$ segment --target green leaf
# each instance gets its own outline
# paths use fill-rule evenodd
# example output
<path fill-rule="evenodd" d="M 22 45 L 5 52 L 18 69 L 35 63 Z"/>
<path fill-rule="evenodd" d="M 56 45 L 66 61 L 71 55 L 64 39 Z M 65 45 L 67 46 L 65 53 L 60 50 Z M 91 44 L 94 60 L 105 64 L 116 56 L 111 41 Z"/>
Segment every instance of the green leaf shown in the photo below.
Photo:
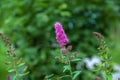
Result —
<path fill-rule="evenodd" d="M 25 72 L 27 73 L 20 74 L 19 76 L 24 76 L 29 74 L 29 72 Z"/>
<path fill-rule="evenodd" d="M 108 80 L 112 80 L 112 74 L 108 74 L 107 76 Z"/>
<path fill-rule="evenodd" d="M 72 14 L 68 11 L 64 11 L 60 12 L 60 15 L 64 17 L 70 17 L 71 15 Z"/>
<path fill-rule="evenodd" d="M 45 77 L 46 78 L 48 79 L 54 76 L 54 74 L 52 74 Z"/>
<path fill-rule="evenodd" d="M 13 76 L 13 80 L 16 80 L 17 76 L 15 76 L 17 75 Z"/>
<path fill-rule="evenodd" d="M 69 75 L 66 75 L 59 77 L 60 80 L 65 77 L 72 77 Z"/>
<path fill-rule="evenodd" d="M 81 72 L 82 71 L 74 71 L 73 74 L 74 74 L 73 79 L 74 80 L 78 77 Z"/>
<path fill-rule="evenodd" d="M 14 72 L 15 70 L 14 69 L 10 69 L 10 70 L 7 71 L 9 72 Z"/>
<path fill-rule="evenodd" d="M 25 63 L 21 63 L 17 66 L 20 67 L 22 66 L 25 65 Z"/>
<path fill-rule="evenodd" d="M 75 62 L 81 61 L 81 59 L 77 58 L 75 58 L 70 61 Z"/>
<path fill-rule="evenodd" d="M 58 9 L 66 9 L 67 8 L 67 4 L 65 3 L 64 3 L 58 7 L 60 8 Z"/>
<path fill-rule="evenodd" d="M 70 66 L 69 65 L 65 65 L 64 68 L 63 72 L 68 71 L 66 70 L 70 70 Z"/>

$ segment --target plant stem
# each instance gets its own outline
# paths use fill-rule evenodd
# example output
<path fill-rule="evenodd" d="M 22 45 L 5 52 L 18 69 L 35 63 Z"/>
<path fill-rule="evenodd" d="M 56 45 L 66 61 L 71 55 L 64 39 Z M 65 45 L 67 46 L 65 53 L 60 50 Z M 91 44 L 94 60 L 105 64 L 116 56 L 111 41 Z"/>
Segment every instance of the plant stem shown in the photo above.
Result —
<path fill-rule="evenodd" d="M 70 60 L 69 55 L 67 55 L 68 59 L 68 64 L 70 68 L 70 76 L 72 80 L 73 80 L 72 69 Z"/>
<path fill-rule="evenodd" d="M 66 77 L 70 76 L 71 75 L 67 75 L 59 77 L 59 79 L 58 80 L 63 78 Z"/>
<path fill-rule="evenodd" d="M 70 60 L 69 61 L 70 71 L 71 79 L 72 77 L 72 71 L 71 64 Z"/>

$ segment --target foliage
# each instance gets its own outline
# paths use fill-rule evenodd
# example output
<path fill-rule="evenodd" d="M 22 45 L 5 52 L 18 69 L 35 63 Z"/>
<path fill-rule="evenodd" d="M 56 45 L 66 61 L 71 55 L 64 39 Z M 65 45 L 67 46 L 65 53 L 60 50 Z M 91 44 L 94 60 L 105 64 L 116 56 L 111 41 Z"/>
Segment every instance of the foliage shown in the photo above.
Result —
<path fill-rule="evenodd" d="M 0 76 L 0 80 L 2 79 L 3 80 L 5 79 L 7 74 L 8 74 L 7 69 L 7 65 L 6 67 L 5 61 L 7 61 L 8 60 L 6 56 L 8 55 L 4 53 L 6 53 L 6 47 L 4 46 L 0 46 L 0 53 L 1 51 L 0 56 L 0 63 L 1 61 L 0 69 L 0 73 L 1 71 Z M 4 45 L 4 44 L 0 42 L 0 45 Z M 1 55 L 2 55 L 2 56 L 1 57 Z M 1 73 L 2 73 L 2 74 L 1 75 Z"/>
<path fill-rule="evenodd" d="M 94 32 L 94 35 L 96 35 L 100 43 L 100 45 L 98 49 L 99 49 L 99 55 L 101 59 L 101 65 L 100 63 L 97 71 L 101 72 L 105 72 L 104 73 L 105 80 L 112 80 L 113 64 L 112 59 L 112 58 L 109 52 L 109 49 L 107 45 L 105 40 L 104 39 L 104 38 L 100 33 L 96 32 Z"/>
<path fill-rule="evenodd" d="M 8 0 L 0 0 L 0 30 L 1 31 L 7 35 L 18 49 L 17 51 L 21 58 L 22 57 L 23 57 L 29 67 L 30 73 L 30 77 L 29 75 L 28 80 L 34 80 L 43 79 L 46 75 L 50 75 L 53 73 L 59 75 L 61 72 L 62 74 L 60 64 L 58 64 L 55 60 L 54 62 L 53 56 L 55 53 L 58 54 L 60 53 L 58 49 L 55 49 L 58 47 L 55 40 L 55 35 L 53 25 L 56 21 L 60 21 L 65 27 L 65 30 L 67 34 L 68 32 L 68 37 L 70 41 L 74 47 L 74 49 L 80 52 L 79 55 L 82 57 L 95 55 L 96 51 L 93 47 L 90 46 L 97 46 L 93 37 L 92 39 L 92 33 L 93 31 L 97 31 L 103 33 L 106 37 L 108 33 L 110 28 L 113 27 L 118 20 L 120 15 L 119 14 L 119 4 L 115 2 L 118 0 L 73 0 L 69 1 L 65 0 L 35 0 L 12 0 L 14 1 Z M 81 75 L 86 76 L 84 80 L 93 80 L 93 78 L 89 78 L 95 75 L 93 75 L 88 78 L 87 77 L 86 72 L 90 72 L 83 69 L 83 71 L 87 71 Z M 0 55 L 0 57 L 5 57 L 5 55 Z M 0 65 L 0 70 L 2 66 L 3 68 L 5 65 L 1 66 Z M 1 53 L 5 53 L 2 50 Z M 81 64 L 83 64 L 82 61 Z M 6 61 L 1 61 L 4 62 Z M 74 66 L 77 64 L 73 65 Z M 0 75 L 1 77 L 1 72 Z"/>
<path fill-rule="evenodd" d="M 60 49 L 65 51 L 64 52 L 62 51 L 60 52 L 62 53 L 57 56 L 56 55 L 56 59 L 60 62 L 63 63 L 63 69 L 64 67 L 63 72 L 64 73 L 65 73 L 64 75 L 60 76 L 58 80 L 64 79 L 64 78 L 68 77 L 71 79 L 69 80 L 74 80 L 78 79 L 79 74 L 80 76 L 81 71 L 79 70 L 74 69 L 73 71 L 72 66 L 73 62 L 76 63 L 74 62 L 79 62 L 81 60 L 78 56 L 77 58 L 77 54 L 75 52 L 71 53 L 71 50 L 67 49 L 65 46 L 62 48 Z M 65 72 L 69 72 L 69 74 L 65 74 L 67 73 Z"/>
<path fill-rule="evenodd" d="M 15 49 L 12 44 L 8 38 L 9 37 L 7 37 L 1 33 L 0 32 L 0 36 L 3 40 L 6 46 L 7 47 L 8 47 L 7 53 L 7 57 L 6 55 L 7 59 L 5 63 L 7 65 L 7 69 L 9 70 L 7 70 L 9 74 L 7 74 L 6 78 L 2 78 L 5 79 L 10 80 L 8 79 L 13 80 L 23 80 L 23 77 L 29 73 L 27 71 L 26 73 L 27 67 L 26 65 L 25 67 L 25 62 L 23 62 L 22 58 L 18 59 L 18 57 L 15 51 Z M 4 74 L 4 71 L 3 72 Z"/>

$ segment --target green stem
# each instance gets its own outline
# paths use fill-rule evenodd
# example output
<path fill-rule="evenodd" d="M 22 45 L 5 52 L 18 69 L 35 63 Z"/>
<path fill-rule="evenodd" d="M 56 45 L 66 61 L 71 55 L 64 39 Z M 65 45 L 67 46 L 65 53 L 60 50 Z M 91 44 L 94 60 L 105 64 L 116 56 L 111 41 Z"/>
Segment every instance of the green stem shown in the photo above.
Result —
<path fill-rule="evenodd" d="M 16 75 L 15 80 L 20 80 L 19 73 L 18 75 L 17 68 L 16 61 L 16 57 L 13 57 L 13 64 L 14 62 L 13 66 L 15 70 L 15 77 Z"/>
<path fill-rule="evenodd" d="M 63 78 L 66 77 L 70 76 L 71 75 L 67 75 L 59 77 L 59 79 L 58 80 Z"/>
<path fill-rule="evenodd" d="M 70 68 L 70 76 L 72 80 L 73 80 L 72 69 L 70 60 L 69 55 L 68 53 L 67 58 L 68 56 L 68 64 Z"/>
<path fill-rule="evenodd" d="M 72 71 L 71 64 L 70 60 L 69 61 L 70 71 L 71 79 L 72 77 Z"/>

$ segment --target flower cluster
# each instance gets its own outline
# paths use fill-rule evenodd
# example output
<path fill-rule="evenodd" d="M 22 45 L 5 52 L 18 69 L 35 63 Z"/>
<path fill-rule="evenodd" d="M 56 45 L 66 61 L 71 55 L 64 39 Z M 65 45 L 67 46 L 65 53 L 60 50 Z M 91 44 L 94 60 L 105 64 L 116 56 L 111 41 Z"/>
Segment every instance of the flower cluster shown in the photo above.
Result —
<path fill-rule="evenodd" d="M 98 32 L 93 32 L 93 33 L 102 43 L 104 40 L 104 38 L 102 34 Z"/>
<path fill-rule="evenodd" d="M 103 71 L 106 79 L 104 80 L 112 80 L 112 72 L 114 71 L 113 66 L 112 57 L 110 55 L 109 51 L 109 47 L 108 47 L 104 38 L 102 34 L 97 32 L 93 32 L 93 33 L 98 39 L 100 43 L 100 45 L 98 49 L 99 49 L 99 54 L 101 61 L 101 63 L 98 67 L 99 72 L 102 71 Z M 102 68 L 102 69 L 101 70 L 101 68 Z"/>
<path fill-rule="evenodd" d="M 55 25 L 56 38 L 57 42 L 59 43 L 60 47 L 64 47 L 69 41 L 69 40 L 66 35 L 63 28 L 62 29 L 62 25 L 58 22 L 56 22 Z"/>

